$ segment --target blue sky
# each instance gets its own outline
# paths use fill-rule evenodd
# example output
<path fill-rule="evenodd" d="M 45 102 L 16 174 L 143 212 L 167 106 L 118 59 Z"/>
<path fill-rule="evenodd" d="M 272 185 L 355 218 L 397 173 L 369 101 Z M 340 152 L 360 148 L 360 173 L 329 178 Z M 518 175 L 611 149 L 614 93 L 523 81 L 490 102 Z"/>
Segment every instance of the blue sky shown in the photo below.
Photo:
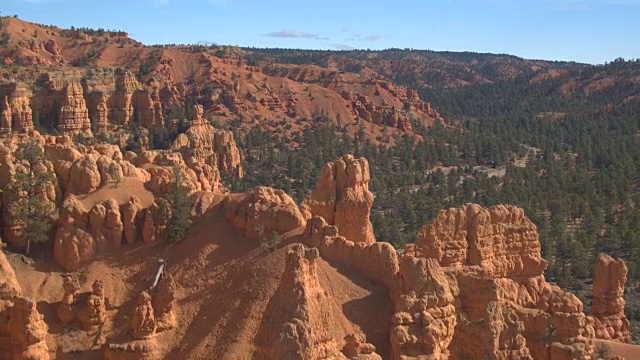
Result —
<path fill-rule="evenodd" d="M 527 58 L 602 63 L 619 57 L 640 58 L 640 0 L 396 0 L 392 1 L 308 0 L 23 0 L 0 0 L 1 15 L 16 15 L 25 20 L 65 27 L 76 26 L 99 27 L 129 31 L 131 37 L 146 44 L 212 42 L 229 45 L 321 49 L 383 49 L 391 47 L 439 50 L 507 53 Z"/>

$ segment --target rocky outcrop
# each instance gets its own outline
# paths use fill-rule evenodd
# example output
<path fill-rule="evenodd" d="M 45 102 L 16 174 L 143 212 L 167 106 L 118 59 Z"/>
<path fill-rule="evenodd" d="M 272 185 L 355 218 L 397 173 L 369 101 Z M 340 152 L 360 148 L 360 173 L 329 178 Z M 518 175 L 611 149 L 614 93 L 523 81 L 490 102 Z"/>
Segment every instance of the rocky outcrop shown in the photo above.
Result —
<path fill-rule="evenodd" d="M 143 164 L 149 171 L 134 165 L 131 161 L 123 160 L 120 150 L 116 145 L 101 144 L 88 146 L 74 144 L 69 136 L 42 136 L 36 132 L 28 138 L 21 135 L 11 134 L 0 146 L 0 187 L 6 188 L 15 171 L 25 171 L 26 163 L 16 163 L 12 155 L 23 141 L 31 141 L 42 149 L 47 160 L 35 165 L 35 171 L 49 172 L 53 180 L 35 194 L 55 209 L 51 222 L 54 238 L 54 259 L 67 270 L 77 269 L 100 253 L 119 249 L 123 240 L 130 244 L 141 238 L 148 242 L 153 241 L 167 225 L 163 208 L 157 205 L 148 211 L 151 193 L 144 194 L 145 205 L 137 198 L 125 202 L 120 195 L 90 197 L 98 190 L 109 193 L 128 184 L 145 185 L 163 195 L 170 190 L 173 180 L 171 172 L 172 164 L 177 164 L 191 192 L 206 192 L 214 190 L 218 193 L 227 191 L 219 182 L 219 172 L 191 158 L 185 163 L 178 153 L 154 154 L 151 160 L 156 162 Z M 25 246 L 21 230 L 24 223 L 19 214 L 20 199 L 14 199 L 12 191 L 4 191 L 3 196 L 3 230 L 7 240 L 14 246 Z M 144 153 L 132 160 L 138 162 L 139 158 L 145 158 Z"/>
<path fill-rule="evenodd" d="M 540 255 L 540 244 L 536 226 L 526 218 L 522 209 L 512 206 L 496 206 L 486 209 L 476 205 L 466 205 L 461 208 L 457 208 L 441 211 L 436 219 L 419 231 L 416 243 L 416 250 L 423 256 L 436 259 L 443 266 L 480 266 L 488 277 L 496 278 L 508 276 L 540 276 L 548 264 Z"/>
<path fill-rule="evenodd" d="M 264 359 L 339 359 L 344 357 L 340 351 L 340 345 L 333 332 L 336 327 L 335 320 L 332 315 L 326 291 L 321 287 L 318 277 L 316 266 L 316 261 L 319 256 L 318 250 L 314 248 L 306 248 L 301 244 L 292 244 L 286 251 L 286 266 L 280 286 L 270 301 L 263 323 L 272 324 L 271 332 L 264 329 L 259 342 L 262 346 Z"/>
<path fill-rule="evenodd" d="M 385 285 L 394 304 L 393 328 L 391 332 L 392 358 L 413 359 L 429 358 L 436 359 L 492 358 L 509 359 L 589 359 L 594 350 L 594 331 L 591 320 L 583 313 L 583 306 L 578 298 L 545 281 L 543 273 L 547 263 L 541 258 L 539 238 L 535 226 L 524 215 L 522 209 L 509 206 L 497 206 L 486 209 L 476 205 L 466 205 L 461 208 L 442 211 L 438 217 L 420 231 L 416 244 L 407 245 L 399 257 L 391 246 L 385 243 L 365 244 L 351 242 L 338 233 L 338 227 L 330 225 L 322 217 L 316 216 L 308 222 L 305 234 L 309 244 L 317 247 L 323 257 L 357 271 L 363 276 Z"/>
<path fill-rule="evenodd" d="M 7 327 L 8 325 L 10 310 L 13 305 L 14 298 L 21 295 L 21 288 L 16 278 L 14 270 L 2 250 L 2 243 L 0 239 L 0 353 L 8 354 L 11 352 L 10 339 L 10 333 Z"/>
<path fill-rule="evenodd" d="M 190 120 L 190 127 L 185 133 L 178 136 L 172 145 L 172 149 L 181 152 L 185 158 L 193 157 L 202 163 L 213 167 L 222 172 L 230 173 L 238 177 L 244 177 L 244 172 L 241 165 L 241 156 L 231 132 L 224 130 L 218 130 L 209 124 L 209 121 L 203 118 L 203 109 L 202 105 L 194 105 L 192 111 L 195 117 Z"/>
<path fill-rule="evenodd" d="M 170 203 L 166 199 L 158 198 L 151 207 L 145 210 L 144 221 L 142 229 L 142 238 L 144 243 L 151 243 L 157 241 L 169 224 L 172 216 L 172 211 Z"/>
<path fill-rule="evenodd" d="M 154 292 L 153 299 L 147 291 L 141 292 L 131 320 L 131 334 L 134 340 L 122 343 L 110 343 L 105 348 L 104 356 L 105 360 L 155 360 L 163 358 L 163 351 L 162 347 L 158 342 L 155 336 L 156 332 L 167 330 L 175 326 L 175 319 L 172 311 L 175 294 L 175 284 L 172 277 L 167 274 L 163 274 L 163 277 Z"/>
<path fill-rule="evenodd" d="M 84 330 L 89 331 L 101 326 L 105 323 L 107 317 L 105 296 L 104 293 L 104 285 L 102 281 L 96 280 L 92 286 L 92 291 L 87 298 L 86 302 L 86 306 L 79 315 L 79 319 L 82 324 Z"/>
<path fill-rule="evenodd" d="M 158 332 L 165 331 L 173 328 L 177 325 L 174 311 L 177 285 L 174 280 L 172 275 L 168 273 L 163 273 L 162 277 L 154 291 L 153 296 L 153 308 Z"/>
<path fill-rule="evenodd" d="M 62 55 L 58 46 L 55 40 L 54 39 L 50 39 L 45 43 L 44 48 L 44 49 L 52 55 L 52 62 L 56 63 L 60 63 L 62 59 Z"/>
<path fill-rule="evenodd" d="M 317 184 L 316 190 L 305 199 L 301 206 L 303 213 L 307 219 L 317 215 L 322 217 L 331 225 L 335 225 L 339 230 L 341 234 L 351 241 L 358 243 L 370 244 L 375 242 L 372 225 L 369 219 L 370 213 L 374 198 L 368 187 L 370 178 L 368 161 L 364 158 L 356 159 L 352 155 L 348 155 L 332 163 L 328 163 L 323 169 Z"/>
<path fill-rule="evenodd" d="M 91 232 L 89 220 L 89 213 L 79 201 L 74 197 L 69 197 L 65 202 L 61 211 L 59 224 L 54 241 L 54 258 L 56 262 L 68 271 L 74 271 L 93 259 L 100 253 L 110 247 L 104 234 L 97 234 L 103 236 L 93 236 Z M 93 211 L 94 219 L 98 216 L 99 210 Z M 107 209 L 103 205 L 102 208 Z M 94 224 L 98 221 L 94 220 Z M 104 217 L 102 221 L 104 224 Z"/>
<path fill-rule="evenodd" d="M 111 117 L 111 121 L 115 124 L 124 125 L 128 124 L 133 120 L 134 109 L 133 96 L 135 92 L 140 86 L 133 74 L 127 71 L 116 71 L 115 86 L 115 90 L 111 96 L 111 104 L 112 104 L 110 113 Z"/>
<path fill-rule="evenodd" d="M 368 96 L 361 95 L 357 96 L 347 95 L 342 95 L 351 100 L 351 106 L 357 118 L 365 119 L 365 121 L 374 123 L 380 126 L 387 126 L 401 130 L 405 132 L 412 132 L 412 127 L 411 122 L 406 112 L 404 112 L 392 105 L 382 104 L 378 106 L 375 105 Z"/>
<path fill-rule="evenodd" d="M 124 238 L 128 244 L 133 244 L 138 238 L 140 230 L 139 222 L 142 217 L 142 205 L 140 201 L 136 196 L 132 196 L 127 203 L 121 206 L 122 217 L 124 229 Z"/>
<path fill-rule="evenodd" d="M 390 243 L 378 242 L 371 244 L 355 243 L 340 235 L 336 226 L 329 225 L 323 217 L 315 216 L 306 223 L 305 235 L 309 245 L 318 248 L 323 258 L 348 266 L 364 276 L 379 283 L 383 284 L 389 289 L 395 290 L 397 286 L 397 275 L 399 271 L 399 265 L 397 252 Z"/>
<path fill-rule="evenodd" d="M 164 118 L 162 106 L 157 90 L 148 91 L 143 89 L 135 91 L 132 99 L 137 117 L 134 120 L 149 129 L 164 129 Z"/>
<path fill-rule="evenodd" d="M 80 285 L 77 279 L 70 276 L 66 276 L 63 281 L 63 285 L 64 295 L 57 308 L 57 314 L 58 318 L 62 324 L 68 324 L 75 320 L 77 315 L 75 307 L 78 301 L 77 295 L 78 295 L 80 289 Z"/>
<path fill-rule="evenodd" d="M 232 132 L 225 130 L 219 130 L 215 133 L 213 145 L 213 150 L 216 155 L 216 161 L 218 169 L 223 172 L 228 172 L 239 178 L 244 177 L 244 171 L 241 165 L 241 156 L 234 139 Z"/>
<path fill-rule="evenodd" d="M 18 296 L 13 299 L 13 306 L 10 311 L 7 327 L 10 337 L 13 359 L 18 360 L 26 359 L 33 360 L 49 360 L 48 348 L 45 339 L 48 331 L 48 327 L 43 318 L 43 315 L 38 312 L 35 301 L 25 297 Z"/>
<path fill-rule="evenodd" d="M 6 135 L 11 133 L 12 127 L 12 112 L 7 96 L 4 96 L 2 102 L 0 102 L 0 135 Z"/>
<path fill-rule="evenodd" d="M 58 122 L 58 129 L 61 134 L 91 134 L 91 125 L 88 111 L 83 94 L 83 88 L 79 83 L 73 82 L 67 85 L 63 91 L 63 95 L 64 99 L 61 107 L 59 111 Z"/>
<path fill-rule="evenodd" d="M 394 358 L 414 359 L 421 355 L 433 355 L 432 359 L 447 359 L 449 354 L 448 347 L 452 340 L 456 323 L 456 310 L 454 304 L 456 292 L 452 289 L 457 285 L 450 282 L 444 271 L 435 260 L 405 256 L 399 261 L 395 250 L 389 243 L 376 243 L 368 245 L 352 242 L 339 235 L 336 226 L 328 225 L 324 218 L 317 216 L 308 222 L 306 232 L 310 245 L 317 246 L 323 258 L 348 266 L 364 276 L 386 286 L 394 303 L 395 313 L 392 320 L 391 339 Z"/>
<path fill-rule="evenodd" d="M 228 192 L 228 190 L 222 183 L 220 171 L 216 167 L 200 161 L 195 157 L 186 158 L 185 166 L 192 171 L 195 175 L 202 191 L 222 194 Z"/>
<path fill-rule="evenodd" d="M 103 92 L 96 92 L 87 97 L 86 101 L 90 118 L 95 130 L 97 133 L 106 132 L 108 128 L 109 124 L 109 112 L 108 95 Z"/>
<path fill-rule="evenodd" d="M 19 296 L 21 293 L 21 288 L 16 278 L 15 272 L 13 268 L 10 264 L 7 258 L 2 250 L 3 244 L 0 239 L 0 301 L 9 301 L 15 296 Z M 0 307 L 0 311 L 4 310 L 5 308 Z"/>
<path fill-rule="evenodd" d="M 90 68 L 74 75 L 82 79 L 86 103 L 90 117 L 96 131 L 101 132 L 106 131 L 108 126 L 128 124 L 132 121 L 137 121 L 144 126 L 149 123 L 152 127 L 157 120 L 156 105 L 152 96 L 145 90 L 141 90 L 142 86 L 131 72 L 120 68 Z M 64 73 L 52 75 L 62 81 L 73 76 Z"/>
<path fill-rule="evenodd" d="M 3 124 L 2 129 L 4 131 L 22 132 L 32 130 L 34 129 L 33 120 L 33 112 L 30 103 L 33 93 L 26 88 L 24 84 L 16 83 L 0 84 L 0 99 L 4 99 L 6 96 L 6 101 L 1 110 L 4 112 L 3 120 L 8 120 L 8 114 L 10 111 L 11 119 L 10 128 L 5 125 L 9 124 Z"/>
<path fill-rule="evenodd" d="M 116 200 L 110 199 L 101 204 L 96 204 L 89 212 L 89 224 L 92 235 L 99 240 L 96 242 L 103 244 L 104 247 L 116 250 L 120 248 L 123 236 L 124 226 L 122 221 L 120 208 Z"/>
<path fill-rule="evenodd" d="M 419 256 L 437 260 L 457 285 L 456 311 L 458 322 L 450 348 L 455 356 L 488 356 L 545 359 L 588 359 L 593 351 L 593 329 L 588 318 L 584 315 L 582 303 L 574 295 L 563 292 L 560 288 L 546 283 L 543 273 L 547 264 L 541 257 L 539 240 L 535 225 L 524 216 L 523 210 L 512 206 L 496 206 L 486 209 L 476 205 L 466 205 L 459 209 L 443 210 L 436 219 L 420 231 L 415 246 L 409 244 L 405 249 L 404 256 Z M 474 349 L 473 353 L 462 353 L 463 349 Z M 488 328 L 493 331 L 481 331 Z"/>
<path fill-rule="evenodd" d="M 398 296 L 394 299 L 395 311 L 392 322 L 391 340 L 394 356 L 398 358 L 413 358 L 420 354 L 425 355 L 429 354 L 431 359 L 450 359 L 449 346 L 452 341 L 456 324 L 456 309 L 454 305 L 454 297 L 453 288 L 443 270 L 435 259 L 408 257 L 403 257 L 400 267 Z"/>
<path fill-rule="evenodd" d="M 223 186 L 219 183 L 220 179 L 219 171 L 209 166 L 204 165 L 195 159 L 191 158 L 185 163 L 180 153 L 168 152 L 143 152 L 138 161 L 149 173 L 151 178 L 147 185 L 148 189 L 161 196 L 168 194 L 173 187 L 177 176 L 182 180 L 180 185 L 189 189 L 189 193 L 200 191 L 209 191 L 216 190 L 221 192 L 225 191 Z M 152 163 L 144 163 L 152 159 Z M 180 173 L 173 173 L 177 170 Z M 147 156 L 147 160 L 142 158 Z"/>
<path fill-rule="evenodd" d="M 56 144 L 45 144 L 45 152 L 53 164 L 60 185 L 65 195 L 79 195 L 92 193 L 103 186 L 120 182 L 127 178 L 133 178 L 146 183 L 150 178 L 149 173 L 143 169 L 138 168 L 129 162 L 122 159 L 122 155 L 118 147 L 113 145 L 106 145 L 90 147 Z"/>
<path fill-rule="evenodd" d="M 342 350 L 342 352 L 348 359 L 353 360 L 382 360 L 381 356 L 375 353 L 376 349 L 374 345 L 366 342 L 366 336 L 362 334 L 350 334 L 345 337 L 345 344 Z"/>
<path fill-rule="evenodd" d="M 145 213 L 139 200 L 133 197 L 127 202 L 120 206 L 115 200 L 111 199 L 96 204 L 90 209 L 86 209 L 82 203 L 74 196 L 70 196 L 63 203 L 54 242 L 54 258 L 56 262 L 68 271 L 74 271 L 95 258 L 99 254 L 119 249 L 124 239 L 129 245 L 138 240 L 142 229 Z M 158 228 L 162 222 L 158 221 Z"/>
<path fill-rule="evenodd" d="M 132 320 L 132 332 L 134 339 L 140 340 L 149 338 L 156 334 L 156 322 L 151 297 L 146 291 L 143 291 L 138 298 L 138 302 Z"/>
<path fill-rule="evenodd" d="M 157 340 L 152 338 L 153 339 L 148 339 L 123 343 L 112 343 L 107 345 L 104 354 L 104 360 L 155 360 L 162 359 L 162 349 Z"/>
<path fill-rule="evenodd" d="M 32 119 L 36 119 L 46 126 L 58 128 L 62 133 L 70 134 L 91 133 L 91 123 L 97 132 L 105 132 L 110 125 L 127 125 L 132 122 L 137 122 L 141 125 L 149 128 L 160 129 L 164 128 L 164 121 L 159 93 L 156 89 L 144 89 L 131 72 L 120 68 L 70 68 L 62 67 L 43 73 L 37 81 L 24 83 L 12 83 L 0 85 L 0 100 L 7 95 L 12 115 L 12 127 L 9 131 L 19 131 L 33 129 Z M 55 43 L 45 45 L 55 52 L 57 47 Z"/>
<path fill-rule="evenodd" d="M 207 164 L 203 163 L 193 156 L 184 159 L 181 153 L 169 151 L 144 151 L 137 155 L 132 154 L 127 160 L 146 170 L 150 176 L 150 181 L 146 184 L 150 190 L 159 195 L 167 194 L 172 188 L 174 180 L 174 167 L 180 172 L 179 176 L 183 179 L 182 185 L 188 188 L 190 193 L 198 191 L 202 191 L 218 193 L 225 193 L 229 191 L 221 184 L 221 177 L 218 169 Z"/>
<path fill-rule="evenodd" d="M 231 195 L 225 200 L 224 207 L 225 216 L 235 227 L 244 231 L 246 237 L 253 239 L 259 239 L 265 236 L 269 236 L 274 232 L 282 234 L 305 225 L 305 221 L 298 207 L 290 196 L 280 190 L 260 186 L 250 190 L 245 194 L 235 194 Z"/>
<path fill-rule="evenodd" d="M 630 343 L 629 321 L 626 316 L 624 311 L 625 305 L 624 294 L 624 290 L 627 278 L 628 270 L 624 260 L 620 259 L 615 259 L 602 253 L 598 258 L 595 267 L 593 285 L 592 315 L 595 319 L 595 330 L 596 338 L 606 340 L 612 340 L 626 343 Z"/>

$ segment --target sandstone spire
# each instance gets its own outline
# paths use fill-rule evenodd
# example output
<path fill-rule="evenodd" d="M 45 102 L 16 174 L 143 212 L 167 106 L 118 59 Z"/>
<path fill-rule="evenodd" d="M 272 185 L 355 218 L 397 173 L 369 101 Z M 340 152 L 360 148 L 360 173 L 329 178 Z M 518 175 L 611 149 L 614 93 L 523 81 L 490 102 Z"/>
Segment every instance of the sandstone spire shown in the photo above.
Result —
<path fill-rule="evenodd" d="M 11 108 L 7 96 L 3 96 L 3 101 L 0 105 L 0 135 L 5 135 L 10 133 L 12 128 L 12 117 Z"/>
<path fill-rule="evenodd" d="M 316 215 L 324 218 L 328 224 L 337 226 L 341 235 L 354 242 L 370 244 L 375 242 L 372 225 L 369 219 L 371 208 L 373 204 L 374 197 L 368 188 L 370 178 L 368 161 L 364 158 L 356 159 L 351 155 L 347 155 L 342 158 L 331 163 L 326 164 L 322 171 L 315 191 L 308 196 L 300 206 L 307 220 Z"/>
<path fill-rule="evenodd" d="M 8 331 L 11 335 L 11 341 L 13 356 L 14 359 L 28 359 L 49 360 L 48 347 L 45 340 L 48 331 L 48 327 L 43 318 L 36 308 L 36 302 L 30 298 L 22 297 L 16 297 L 14 300 L 14 305 L 10 311 L 9 320 L 7 327 Z"/>
<path fill-rule="evenodd" d="M 83 93 L 83 89 L 79 82 L 71 82 L 64 88 L 64 98 L 62 106 L 59 111 L 58 126 L 59 131 L 63 134 L 76 134 L 78 133 L 91 134 L 91 124 L 89 119 L 89 115 Z"/>
<path fill-rule="evenodd" d="M 600 339 L 620 341 L 626 343 L 630 343 L 629 321 L 626 316 L 624 310 L 625 306 L 624 291 L 628 270 L 624 260 L 620 259 L 615 259 L 610 256 L 602 253 L 598 258 L 595 267 L 593 285 L 593 291 L 592 314 L 596 320 L 595 325 L 596 337 Z"/>

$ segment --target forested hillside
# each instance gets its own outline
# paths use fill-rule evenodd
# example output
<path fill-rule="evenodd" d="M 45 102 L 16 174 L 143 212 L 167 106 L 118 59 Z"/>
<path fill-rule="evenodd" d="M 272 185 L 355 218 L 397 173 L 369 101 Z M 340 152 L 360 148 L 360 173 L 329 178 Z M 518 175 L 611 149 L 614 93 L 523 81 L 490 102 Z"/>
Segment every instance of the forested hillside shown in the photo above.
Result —
<path fill-rule="evenodd" d="M 412 88 L 421 88 L 444 89 L 491 83 L 498 81 L 512 79 L 519 76 L 535 73 L 539 76 L 555 76 L 569 71 L 588 67 L 588 65 L 571 62 L 529 60 L 510 55 L 468 52 L 453 52 L 406 49 L 390 49 L 379 51 L 361 50 L 339 51 L 322 51 L 287 49 L 262 49 L 248 48 L 240 55 L 250 63 L 256 65 L 273 64 L 295 64 L 299 65 L 312 64 L 320 67 L 339 70 L 345 72 L 359 72 L 366 71 L 388 80 L 406 85 Z"/>

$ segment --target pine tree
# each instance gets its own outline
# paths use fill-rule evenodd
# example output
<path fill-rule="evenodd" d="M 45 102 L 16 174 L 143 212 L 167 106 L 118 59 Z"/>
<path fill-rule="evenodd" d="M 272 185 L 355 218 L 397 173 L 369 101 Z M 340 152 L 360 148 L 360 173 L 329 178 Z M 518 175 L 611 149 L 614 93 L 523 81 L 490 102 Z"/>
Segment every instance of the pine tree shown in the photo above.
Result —
<path fill-rule="evenodd" d="M 166 231 L 166 240 L 173 243 L 183 240 L 191 224 L 190 213 L 189 188 L 184 185 L 185 178 L 184 174 L 178 166 L 175 164 L 172 170 L 174 179 L 172 188 L 169 194 L 167 194 L 167 199 L 171 207 L 171 219 Z"/>
<path fill-rule="evenodd" d="M 55 205 L 47 199 L 47 188 L 52 185 L 55 178 L 52 172 L 45 164 L 46 158 L 42 148 L 34 141 L 22 142 L 13 154 L 16 170 L 5 192 L 9 199 L 10 212 L 16 219 L 22 223 L 22 231 L 26 244 L 25 254 L 29 255 L 32 243 L 41 243 L 49 240 L 48 232 L 50 225 L 50 217 L 55 209 Z"/>

